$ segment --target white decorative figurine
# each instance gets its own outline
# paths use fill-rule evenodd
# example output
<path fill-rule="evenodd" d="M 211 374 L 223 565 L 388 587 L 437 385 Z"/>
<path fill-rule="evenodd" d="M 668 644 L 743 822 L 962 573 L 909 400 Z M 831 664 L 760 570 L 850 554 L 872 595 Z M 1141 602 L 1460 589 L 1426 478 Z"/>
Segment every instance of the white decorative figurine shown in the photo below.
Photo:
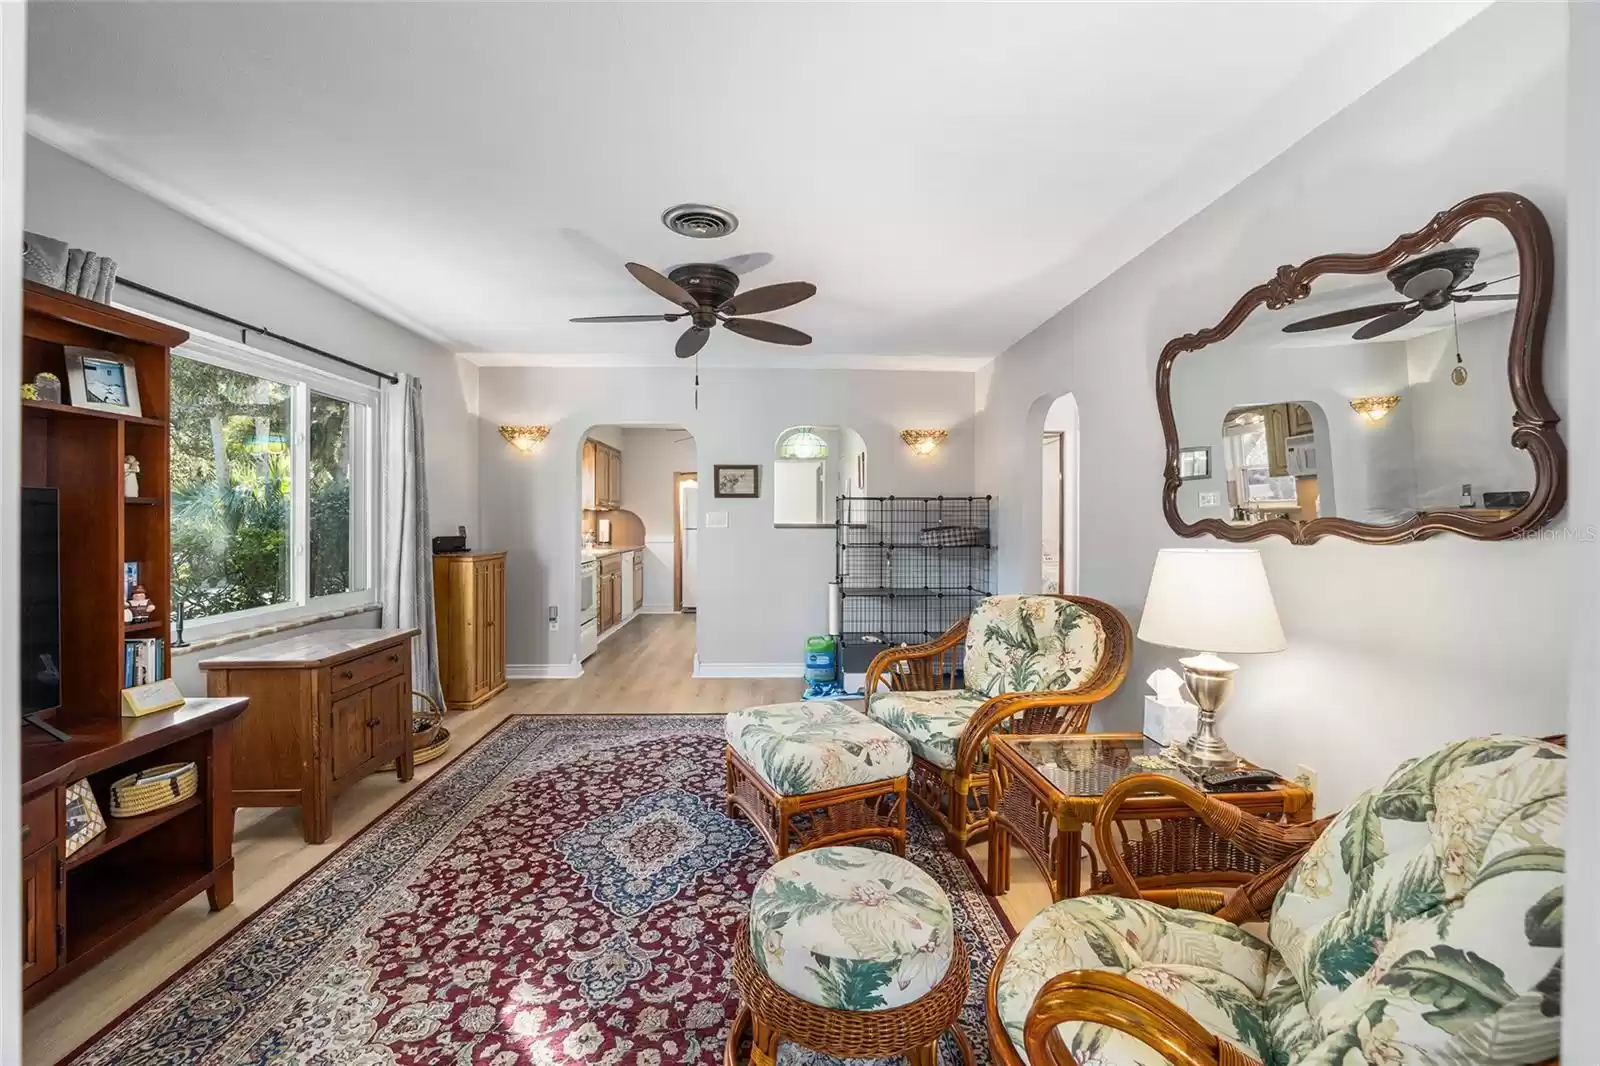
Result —
<path fill-rule="evenodd" d="M 126 498 L 135 498 L 139 496 L 139 489 L 138 476 L 141 471 L 140 462 L 133 455 L 126 455 L 124 462 L 124 492 Z"/>

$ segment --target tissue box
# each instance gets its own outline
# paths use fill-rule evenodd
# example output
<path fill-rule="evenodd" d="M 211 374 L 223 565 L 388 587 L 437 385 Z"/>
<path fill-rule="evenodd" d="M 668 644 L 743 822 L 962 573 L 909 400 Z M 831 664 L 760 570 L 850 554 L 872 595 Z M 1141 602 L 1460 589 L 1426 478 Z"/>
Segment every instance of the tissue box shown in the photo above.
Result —
<path fill-rule="evenodd" d="M 1197 727 L 1197 707 L 1186 702 L 1175 704 L 1163 703 L 1155 697 L 1146 695 L 1145 699 L 1143 732 L 1146 737 L 1167 747 L 1183 743 L 1193 734 Z"/>

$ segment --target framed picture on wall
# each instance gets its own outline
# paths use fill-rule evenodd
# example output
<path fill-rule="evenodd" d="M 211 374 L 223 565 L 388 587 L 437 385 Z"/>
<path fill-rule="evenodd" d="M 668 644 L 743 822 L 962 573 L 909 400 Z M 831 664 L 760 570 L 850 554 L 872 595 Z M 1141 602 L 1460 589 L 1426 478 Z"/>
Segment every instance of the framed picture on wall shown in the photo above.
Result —
<path fill-rule="evenodd" d="M 719 498 L 746 498 L 751 499 L 759 497 L 760 465 L 735 465 L 719 464 L 714 466 L 714 497 Z"/>
<path fill-rule="evenodd" d="M 1180 480 L 1205 479 L 1211 477 L 1210 464 L 1210 447 L 1200 447 L 1180 448 L 1179 457 L 1179 470 Z"/>

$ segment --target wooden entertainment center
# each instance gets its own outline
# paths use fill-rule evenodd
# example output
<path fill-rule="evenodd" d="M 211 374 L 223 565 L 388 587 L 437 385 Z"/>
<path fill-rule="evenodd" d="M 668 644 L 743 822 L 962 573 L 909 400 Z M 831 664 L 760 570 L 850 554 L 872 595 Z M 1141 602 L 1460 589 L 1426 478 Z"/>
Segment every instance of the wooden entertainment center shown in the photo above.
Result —
<path fill-rule="evenodd" d="M 231 730 L 248 699 L 187 699 L 183 706 L 134 718 L 122 716 L 125 638 L 166 636 L 171 605 L 169 466 L 169 351 L 189 339 L 185 332 L 118 309 L 26 282 L 23 303 L 23 382 L 45 370 L 66 381 L 65 345 L 108 351 L 133 364 L 142 412 L 136 416 L 23 398 L 22 485 L 55 490 L 59 517 L 60 706 L 38 716 L 72 737 L 64 743 L 24 724 L 21 846 L 23 854 L 24 1002 L 29 1006 L 103 959 L 187 900 L 205 891 L 214 910 L 232 902 Z M 173 762 L 195 762 L 200 779 L 197 794 L 174 805 L 131 818 L 110 817 L 110 784 L 135 771 Z M 65 793 L 86 779 L 105 818 L 106 830 L 68 855 Z M 140 562 L 140 580 L 155 608 L 148 622 L 124 623 L 123 562 Z M 124 496 L 124 457 L 132 455 L 140 463 L 140 497 Z"/>

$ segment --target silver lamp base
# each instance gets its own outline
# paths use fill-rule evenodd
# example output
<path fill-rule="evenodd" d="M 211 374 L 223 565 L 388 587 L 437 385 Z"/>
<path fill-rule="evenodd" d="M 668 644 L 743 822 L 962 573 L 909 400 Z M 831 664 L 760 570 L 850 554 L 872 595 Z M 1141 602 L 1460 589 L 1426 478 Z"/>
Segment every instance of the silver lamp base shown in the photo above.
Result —
<path fill-rule="evenodd" d="M 1184 669 L 1184 680 L 1198 710 L 1196 731 L 1183 746 L 1171 752 L 1188 769 L 1196 773 L 1237 768 L 1243 761 L 1221 739 L 1216 726 L 1218 712 L 1232 690 L 1237 665 L 1209 652 L 1179 660 Z"/>

